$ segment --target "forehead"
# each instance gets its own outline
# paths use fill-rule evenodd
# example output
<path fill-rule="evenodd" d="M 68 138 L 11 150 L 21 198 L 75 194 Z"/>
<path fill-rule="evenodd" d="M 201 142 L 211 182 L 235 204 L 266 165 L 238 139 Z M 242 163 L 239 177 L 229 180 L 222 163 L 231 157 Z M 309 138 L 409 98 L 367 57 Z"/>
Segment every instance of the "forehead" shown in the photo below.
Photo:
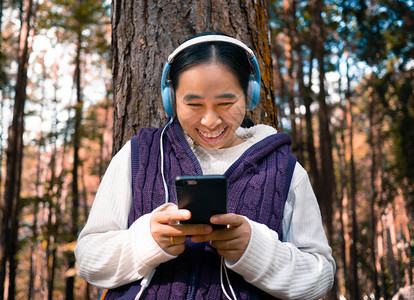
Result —
<path fill-rule="evenodd" d="M 181 73 L 179 77 L 177 89 L 192 86 L 204 84 L 216 84 L 212 87 L 218 87 L 224 84 L 228 84 L 235 85 L 240 87 L 240 85 L 237 77 L 231 69 L 224 65 L 217 62 L 210 62 L 208 63 L 204 63 L 191 66 L 187 68 Z"/>

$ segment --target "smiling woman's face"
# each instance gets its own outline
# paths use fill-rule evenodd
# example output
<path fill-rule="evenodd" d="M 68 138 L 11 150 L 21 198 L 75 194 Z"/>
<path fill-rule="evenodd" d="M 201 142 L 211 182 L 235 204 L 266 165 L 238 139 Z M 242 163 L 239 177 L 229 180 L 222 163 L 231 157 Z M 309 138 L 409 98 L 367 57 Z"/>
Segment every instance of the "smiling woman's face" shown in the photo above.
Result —
<path fill-rule="evenodd" d="M 191 67 L 184 71 L 179 77 L 177 88 L 175 92 L 176 100 L 176 110 L 178 119 L 182 127 L 197 144 L 207 149 L 216 149 L 232 147 L 243 142 L 234 133 L 240 125 L 245 115 L 245 96 L 241 87 L 236 77 L 228 68 L 221 64 L 214 62 L 210 62 Z"/>

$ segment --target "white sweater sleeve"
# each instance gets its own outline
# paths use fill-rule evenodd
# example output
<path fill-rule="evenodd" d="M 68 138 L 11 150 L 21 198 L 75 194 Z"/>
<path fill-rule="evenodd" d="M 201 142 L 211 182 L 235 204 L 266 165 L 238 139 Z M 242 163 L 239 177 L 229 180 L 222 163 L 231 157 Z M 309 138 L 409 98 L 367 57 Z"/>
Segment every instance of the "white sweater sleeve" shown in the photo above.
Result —
<path fill-rule="evenodd" d="M 243 276 L 246 281 L 274 296 L 283 299 L 318 299 L 328 292 L 333 284 L 335 268 L 335 262 L 332 256 L 332 251 L 327 241 L 322 223 L 319 207 L 306 172 L 298 162 L 295 168 L 287 201 L 285 205 L 283 221 L 283 241 L 279 241 L 277 233 L 266 226 L 249 220 L 251 227 L 251 237 L 248 247 L 242 257 L 236 262 L 226 261 L 226 266 Z"/>
<path fill-rule="evenodd" d="M 162 250 L 153 238 L 150 232 L 150 213 L 137 219 L 128 229 L 128 218 L 132 200 L 131 175 L 131 159 L 130 142 L 128 142 L 113 158 L 101 182 L 89 215 L 87 223 L 79 235 L 75 253 L 78 265 L 78 274 L 90 283 L 103 288 L 114 288 L 140 279 L 161 263 L 175 258 Z"/>

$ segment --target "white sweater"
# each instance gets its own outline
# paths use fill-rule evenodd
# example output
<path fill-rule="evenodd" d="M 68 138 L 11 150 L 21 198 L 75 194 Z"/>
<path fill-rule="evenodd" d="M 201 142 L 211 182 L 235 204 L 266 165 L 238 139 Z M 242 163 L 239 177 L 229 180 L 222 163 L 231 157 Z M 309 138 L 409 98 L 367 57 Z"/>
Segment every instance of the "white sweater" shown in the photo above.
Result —
<path fill-rule="evenodd" d="M 242 257 L 236 262 L 226 261 L 226 266 L 244 277 L 246 281 L 274 296 L 283 299 L 318 299 L 329 291 L 333 284 L 335 268 L 335 263 L 323 229 L 319 207 L 306 172 L 301 165 L 297 162 L 294 172 L 283 216 L 283 241 L 279 241 L 278 234 L 265 225 L 249 220 L 251 228 L 251 236 L 248 247 Z M 131 146 L 129 141 L 113 158 L 105 174 L 97 193 L 86 225 L 80 233 L 75 253 L 78 265 L 78 274 L 90 283 L 102 288 L 114 288 L 140 279 L 162 263 L 175 258 L 162 250 L 150 234 L 150 214 L 140 217 L 128 228 L 128 217 L 132 201 L 131 182 Z M 277 132 L 272 128 L 261 124 L 249 129 L 240 129 L 236 132 L 245 142 L 233 148 L 216 151 L 207 151 L 195 145 L 188 139 L 192 148 L 200 162 L 204 174 L 221 174 L 251 145 L 271 134 Z"/>

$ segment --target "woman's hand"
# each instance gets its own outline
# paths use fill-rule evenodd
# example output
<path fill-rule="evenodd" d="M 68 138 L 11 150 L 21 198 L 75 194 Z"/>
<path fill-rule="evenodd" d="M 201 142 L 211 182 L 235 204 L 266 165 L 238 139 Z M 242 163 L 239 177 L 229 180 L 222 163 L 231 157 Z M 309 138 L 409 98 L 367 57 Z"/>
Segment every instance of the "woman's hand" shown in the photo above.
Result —
<path fill-rule="evenodd" d="M 160 247 L 166 252 L 176 256 L 184 252 L 185 248 L 184 243 L 187 235 L 202 235 L 212 233 L 212 227 L 204 224 L 179 224 L 179 221 L 187 220 L 191 218 L 191 213 L 187 210 L 181 209 L 177 209 L 177 206 L 173 205 L 168 205 L 157 211 L 153 212 L 150 221 L 150 230 L 153 237 Z"/>
<path fill-rule="evenodd" d="M 211 245 L 215 248 L 220 255 L 227 259 L 238 261 L 244 253 L 250 241 L 251 230 L 249 222 L 242 216 L 231 213 L 227 214 L 223 214 L 212 216 L 210 222 L 213 224 L 227 225 L 227 228 L 215 230 L 212 233 L 192 236 L 192 242 L 198 242 L 211 241 Z"/>

